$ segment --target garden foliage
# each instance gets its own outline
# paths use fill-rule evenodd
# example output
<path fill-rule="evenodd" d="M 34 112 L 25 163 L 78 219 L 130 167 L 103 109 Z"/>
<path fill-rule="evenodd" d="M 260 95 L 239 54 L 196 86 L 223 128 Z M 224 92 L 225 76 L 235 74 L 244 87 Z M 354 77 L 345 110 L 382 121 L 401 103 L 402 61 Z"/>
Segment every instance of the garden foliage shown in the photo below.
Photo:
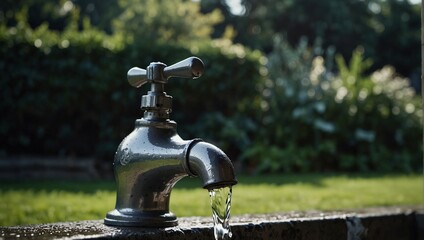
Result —
<path fill-rule="evenodd" d="M 273 48 L 271 39 L 277 34 L 284 34 L 291 45 L 297 45 L 302 38 L 307 37 L 311 45 L 315 39 L 320 39 L 324 48 L 333 47 L 346 58 L 350 58 L 353 50 L 360 45 L 365 49 L 364 56 L 373 59 L 374 63 L 370 70 L 375 70 L 389 64 L 395 66 L 397 71 L 408 77 L 420 75 L 420 55 L 418 50 L 420 45 L 420 4 L 405 0 L 345 0 L 341 1 L 327 0 L 306 0 L 286 1 L 264 0 L 260 1 L 252 0 L 243 0 L 244 13 L 239 16 L 226 15 L 225 23 L 232 24 L 237 31 L 243 30 L 236 36 L 235 41 L 256 49 L 261 49 L 268 54 Z M 205 0 L 201 2 L 211 2 Z"/>
<path fill-rule="evenodd" d="M 422 151 L 421 132 L 422 113 L 420 101 L 406 79 L 397 75 L 392 67 L 388 66 L 370 74 L 365 73 L 372 61 L 363 58 L 362 48 L 355 50 L 348 64 L 339 54 L 335 58 L 339 72 L 336 76 L 326 70 L 326 64 L 331 63 L 333 52 L 327 51 L 327 60 L 307 50 L 307 45 L 303 40 L 296 49 L 291 49 L 282 37 L 276 39 L 273 52 L 269 55 L 268 62 L 269 77 L 262 91 L 263 96 L 260 135 L 250 149 L 244 153 L 244 159 L 259 172 L 328 171 L 340 170 L 347 171 L 412 171 L 420 169 Z M 316 53 L 322 53 L 322 49 L 316 47 Z"/>
<path fill-rule="evenodd" d="M 178 122 L 178 132 L 185 139 L 200 137 L 219 146 L 246 172 L 369 171 L 416 171 L 421 169 L 422 139 L 422 112 L 419 100 L 409 86 L 407 80 L 396 74 L 392 67 L 385 67 L 374 72 L 369 72 L 370 60 L 365 59 L 361 48 L 356 49 L 348 63 L 330 47 L 322 49 L 319 44 L 312 46 L 302 39 L 294 49 L 282 36 L 275 35 L 271 52 L 265 57 L 263 53 L 234 43 L 225 36 L 214 39 L 210 37 L 213 27 L 222 17 L 218 10 L 201 16 L 198 2 L 181 1 L 178 8 L 164 20 L 158 11 L 145 12 L 142 8 L 132 8 L 132 1 L 120 0 L 119 5 L 122 11 L 113 13 L 119 15 L 111 24 L 109 33 L 91 25 L 91 21 L 80 16 L 79 9 L 69 1 L 64 1 L 59 10 L 60 19 L 66 19 L 64 26 L 55 28 L 47 23 L 29 25 L 28 18 L 34 9 L 23 8 L 6 14 L 8 18 L 0 24 L 0 70 L 3 74 L 0 80 L 0 107 L 2 114 L 0 121 L 0 156 L 23 154 L 73 156 L 90 156 L 111 164 L 117 145 L 133 129 L 135 119 L 141 117 L 140 98 L 148 89 L 134 89 L 126 82 L 126 72 L 133 66 L 144 68 L 152 61 L 163 61 L 169 65 L 192 55 L 202 58 L 206 66 L 205 75 L 198 79 L 171 79 L 165 90 L 173 97 L 172 119 Z M 186 32 L 197 27 L 196 21 L 177 21 L 181 14 L 199 15 L 204 28 L 201 32 Z M 169 8 L 170 1 L 146 1 L 154 9 Z M 183 30 L 173 32 L 176 24 Z M 141 19 L 133 19 L 134 15 L 143 15 Z M 152 33 L 157 26 L 162 30 Z M 146 14 L 154 14 L 146 20 Z"/>
<path fill-rule="evenodd" d="M 226 137 L 226 128 L 220 128 L 216 131 L 200 131 L 206 128 L 204 124 L 212 119 L 230 119 L 235 115 L 243 116 L 254 108 L 255 87 L 264 79 L 260 73 L 262 54 L 258 51 L 253 51 L 224 39 L 196 41 L 196 43 L 184 44 L 177 41 L 146 41 L 136 38 L 131 42 L 122 34 L 108 34 L 93 27 L 86 20 L 80 27 L 76 18 L 62 31 L 52 31 L 46 22 L 34 29 L 27 24 L 25 10 L 17 13 L 17 24 L 13 26 L 1 25 L 0 34 L 1 55 L 0 68 L 3 75 L 0 82 L 0 89 L 2 116 L 0 120 L 0 152 L 2 156 L 21 154 L 74 156 L 93 156 L 110 163 L 119 142 L 134 128 L 134 120 L 141 117 L 140 102 L 141 95 L 146 93 L 148 88 L 134 89 L 126 82 L 126 72 L 133 66 L 145 68 L 151 61 L 162 61 L 170 65 L 194 54 L 204 60 L 206 67 L 204 77 L 195 80 L 183 79 L 172 79 L 166 87 L 166 91 L 173 96 L 174 110 L 171 117 L 179 123 L 179 131 L 184 138 L 200 137 L 211 142 L 215 139 L 229 139 L 227 143 L 233 143 L 238 140 Z"/>

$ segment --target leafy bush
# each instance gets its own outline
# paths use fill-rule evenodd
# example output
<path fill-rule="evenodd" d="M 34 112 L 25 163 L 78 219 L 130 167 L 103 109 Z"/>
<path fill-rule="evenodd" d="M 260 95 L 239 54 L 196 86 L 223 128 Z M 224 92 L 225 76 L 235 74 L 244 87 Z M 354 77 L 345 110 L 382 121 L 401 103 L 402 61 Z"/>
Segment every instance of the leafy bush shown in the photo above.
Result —
<path fill-rule="evenodd" d="M 201 40 L 208 39 L 212 32 L 214 25 L 222 21 L 222 15 L 219 10 L 215 10 L 210 13 L 204 14 L 200 12 L 200 6 L 199 2 L 179 0 L 171 2 L 167 1 L 146 0 L 142 1 L 136 0 L 120 0 L 119 4 L 122 11 L 119 16 L 113 20 L 113 26 L 116 33 L 124 34 L 128 38 L 134 41 L 143 41 L 147 44 L 152 41 L 179 42 L 188 42 L 192 43 L 196 40 Z"/>
<path fill-rule="evenodd" d="M 123 78 L 122 73 L 126 71 L 127 62 L 122 49 L 114 49 L 113 39 L 101 32 L 91 29 L 81 32 L 69 29 L 61 34 L 49 30 L 45 24 L 33 30 L 22 21 L 16 27 L 6 28 L 2 27 L 0 37 L 1 45 L 6 47 L 2 48 L 2 57 L 0 67 L 4 74 L 0 82 L 1 86 L 1 94 L 4 99 L 0 104 L 5 113 L 0 122 L 1 134 L 8 137 L 2 138 L 1 143 L 3 154 L 11 153 L 18 154 L 72 155 L 91 154 L 100 151 L 102 142 L 117 137 L 110 131 L 111 120 L 116 118 L 104 114 L 106 106 L 115 105 L 122 115 L 129 110 L 116 102 L 116 92 L 123 88 L 124 84 L 117 80 Z M 125 121 L 120 120 L 114 123 L 121 128 Z M 136 95 L 133 93 L 126 96 Z"/>
<path fill-rule="evenodd" d="M 420 43 L 420 27 L 421 23 L 420 4 L 405 0 L 385 0 L 380 1 L 366 0 L 362 1 L 352 0 L 339 1 L 327 0 L 318 1 L 314 0 L 280 1 L 264 0 L 266 1 L 244 0 L 242 4 L 246 11 L 240 16 L 230 16 L 225 19 L 226 23 L 233 25 L 238 33 L 236 41 L 248 46 L 263 50 L 268 54 L 272 49 L 272 38 L 277 34 L 285 34 L 290 44 L 297 45 L 305 37 L 311 40 L 320 39 L 325 48 L 332 46 L 346 58 L 350 58 L 352 52 L 359 44 L 365 48 L 365 56 L 373 59 L 375 64 L 371 67 L 373 71 L 388 64 L 395 66 L 397 71 L 406 76 L 411 77 L 415 75 L 420 75 L 420 54 L 416 54 Z"/>
<path fill-rule="evenodd" d="M 399 170 L 406 171 L 419 170 L 421 165 L 422 147 L 421 135 L 422 131 L 422 110 L 419 98 L 415 96 L 415 92 L 409 85 L 408 80 L 397 75 L 392 67 L 388 66 L 376 71 L 369 76 L 362 76 L 365 69 L 362 65 L 362 53 L 357 51 L 353 55 L 348 68 L 341 57 L 336 58 L 341 76 L 334 81 L 335 97 L 336 102 L 343 106 L 344 111 L 348 117 L 338 119 L 337 128 L 351 130 L 345 137 L 346 144 L 343 148 L 348 148 L 341 157 L 340 168 L 345 169 L 352 169 L 367 170 L 371 169 L 384 170 Z M 357 155 L 358 161 L 351 161 L 349 155 Z M 348 94 L 344 94 L 347 90 Z"/>
<path fill-rule="evenodd" d="M 364 60 L 362 51 L 358 49 L 354 53 L 348 66 L 340 55 L 335 58 L 339 71 L 338 76 L 326 71 L 324 58 L 309 51 L 306 43 L 301 43 L 296 49 L 292 49 L 282 38 L 277 38 L 274 48 L 276 49 L 268 58 L 269 79 L 262 91 L 263 98 L 261 124 L 256 142 L 243 156 L 247 166 L 258 172 L 331 171 L 339 170 L 348 171 L 367 171 L 371 170 L 388 171 L 412 171 L 421 169 L 421 125 L 422 113 L 419 100 L 411 89 L 407 80 L 397 75 L 392 67 L 386 67 L 369 75 L 364 74 L 371 64 L 370 60 Z"/>
<path fill-rule="evenodd" d="M 146 67 L 151 61 L 161 61 L 171 64 L 194 54 L 205 60 L 206 68 L 205 76 L 197 80 L 175 79 L 169 83 L 166 90 L 174 97 L 174 112 L 172 117 L 178 121 L 181 135 L 185 137 L 200 137 L 213 141 L 228 133 L 220 131 L 208 131 L 214 134 L 206 135 L 190 129 L 202 129 L 203 119 L 215 118 L 222 113 L 225 119 L 233 117 L 234 113 L 249 116 L 250 96 L 255 93 L 255 87 L 263 78 L 259 73 L 261 54 L 238 45 L 213 40 L 189 46 L 177 43 L 150 42 L 137 41 L 127 45 L 121 34 L 109 35 L 92 27 L 87 21 L 81 30 L 71 24 L 62 32 L 51 31 L 46 23 L 32 30 L 23 20 L 13 27 L 0 26 L 1 55 L 0 68 L 3 73 L 0 83 L 0 108 L 4 111 L 0 120 L 0 155 L 24 154 L 75 156 L 93 156 L 110 162 L 118 144 L 134 128 L 134 120 L 142 115 L 139 105 L 141 96 L 147 89 L 131 89 L 126 80 L 126 72 L 133 66 Z M 231 145 L 227 144 L 226 150 L 230 151 Z"/>

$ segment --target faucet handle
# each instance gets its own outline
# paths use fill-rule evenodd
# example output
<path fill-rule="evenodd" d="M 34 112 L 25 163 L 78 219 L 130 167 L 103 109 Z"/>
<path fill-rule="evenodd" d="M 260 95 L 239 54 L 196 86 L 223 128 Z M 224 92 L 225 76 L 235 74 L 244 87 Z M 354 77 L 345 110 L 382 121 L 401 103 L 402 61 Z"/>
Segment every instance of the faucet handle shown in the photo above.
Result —
<path fill-rule="evenodd" d="M 147 70 L 136 67 L 133 67 L 128 71 L 127 76 L 128 81 L 131 86 L 138 88 L 145 84 L 148 81 L 146 71 Z"/>
<path fill-rule="evenodd" d="M 203 74 L 204 70 L 204 65 L 201 59 L 200 59 L 196 57 L 190 57 L 188 58 L 183 60 L 170 66 L 164 68 L 164 76 L 167 80 L 168 79 L 172 77 L 193 78 L 193 79 L 198 78 Z"/>
<path fill-rule="evenodd" d="M 147 70 L 136 67 L 130 69 L 127 74 L 127 79 L 131 86 L 139 88 L 143 85 L 148 82 L 157 83 L 167 83 L 168 79 L 172 77 L 193 78 L 198 78 L 203 74 L 204 70 L 204 65 L 201 59 L 194 57 L 190 57 L 186 59 L 169 66 L 159 62 L 152 62 L 147 68 Z"/>

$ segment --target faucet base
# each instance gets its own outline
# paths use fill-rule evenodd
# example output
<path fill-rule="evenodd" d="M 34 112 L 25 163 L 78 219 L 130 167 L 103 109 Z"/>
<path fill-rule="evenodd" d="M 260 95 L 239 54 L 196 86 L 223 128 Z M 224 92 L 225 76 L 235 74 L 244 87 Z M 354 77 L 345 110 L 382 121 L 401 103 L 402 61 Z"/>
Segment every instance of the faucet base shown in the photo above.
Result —
<path fill-rule="evenodd" d="M 104 224 L 112 226 L 131 227 L 148 227 L 161 228 L 177 226 L 178 222 L 176 217 L 173 213 L 169 212 L 157 211 L 145 212 L 131 211 L 125 210 L 125 213 L 116 209 L 108 212 L 104 220 Z"/>

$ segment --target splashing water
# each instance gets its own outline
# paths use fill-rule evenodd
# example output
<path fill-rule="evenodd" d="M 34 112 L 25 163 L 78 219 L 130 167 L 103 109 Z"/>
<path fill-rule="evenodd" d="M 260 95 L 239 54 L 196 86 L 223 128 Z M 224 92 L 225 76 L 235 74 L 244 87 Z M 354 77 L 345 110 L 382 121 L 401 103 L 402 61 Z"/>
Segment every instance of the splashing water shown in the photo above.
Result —
<path fill-rule="evenodd" d="M 231 239 L 232 235 L 229 223 L 231 205 L 232 187 L 226 187 L 222 188 L 209 190 L 210 200 L 211 205 L 212 209 L 214 224 L 214 232 L 215 240 L 224 240 Z"/>

